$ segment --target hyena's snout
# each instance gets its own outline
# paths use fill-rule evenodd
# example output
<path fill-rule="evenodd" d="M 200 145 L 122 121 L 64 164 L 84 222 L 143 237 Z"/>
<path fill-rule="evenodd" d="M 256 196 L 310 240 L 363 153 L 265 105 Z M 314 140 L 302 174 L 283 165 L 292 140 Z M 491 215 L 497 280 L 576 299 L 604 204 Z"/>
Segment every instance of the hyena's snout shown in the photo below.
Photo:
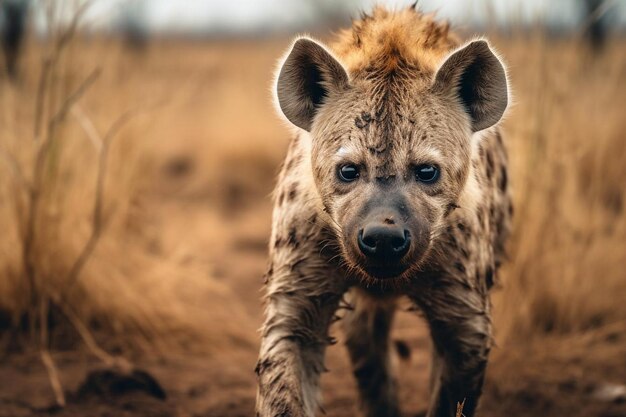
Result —
<path fill-rule="evenodd" d="M 386 206 L 376 208 L 367 213 L 353 230 L 353 249 L 358 252 L 357 257 L 360 268 L 373 278 L 382 279 L 400 276 L 423 254 L 423 246 L 429 243 L 423 241 L 426 234 L 423 224 L 411 216 L 407 216 L 393 207 Z"/>
<path fill-rule="evenodd" d="M 359 248 L 362 254 L 372 261 L 381 264 L 396 264 L 408 253 L 411 242 L 411 238 L 410 231 L 401 226 L 396 223 L 392 215 L 381 221 L 377 219 L 365 225 L 365 227 L 359 230 L 357 239 Z"/>

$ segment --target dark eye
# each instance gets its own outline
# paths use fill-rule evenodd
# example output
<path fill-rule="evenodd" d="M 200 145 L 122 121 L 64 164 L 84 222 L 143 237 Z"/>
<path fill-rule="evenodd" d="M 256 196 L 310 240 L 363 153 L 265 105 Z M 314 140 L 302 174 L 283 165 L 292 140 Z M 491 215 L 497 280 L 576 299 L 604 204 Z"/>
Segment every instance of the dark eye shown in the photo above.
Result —
<path fill-rule="evenodd" d="M 354 181 L 359 178 L 359 169 L 357 165 L 351 164 L 347 164 L 339 167 L 338 172 L 339 179 L 344 182 L 350 182 Z"/>
<path fill-rule="evenodd" d="M 416 167 L 415 172 L 416 180 L 427 184 L 431 184 L 435 182 L 439 179 L 440 173 L 438 167 L 434 165 L 428 164 L 421 164 Z"/>

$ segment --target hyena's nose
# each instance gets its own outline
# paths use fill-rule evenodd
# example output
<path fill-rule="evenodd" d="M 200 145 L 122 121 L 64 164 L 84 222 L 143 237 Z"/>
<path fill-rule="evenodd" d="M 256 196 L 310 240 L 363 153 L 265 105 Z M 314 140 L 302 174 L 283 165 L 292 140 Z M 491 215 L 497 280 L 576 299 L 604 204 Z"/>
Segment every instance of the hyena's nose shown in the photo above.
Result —
<path fill-rule="evenodd" d="M 374 261 L 384 263 L 393 263 L 399 261 L 408 251 L 410 247 L 410 236 L 409 231 L 394 224 L 373 223 L 367 225 L 359 231 L 358 238 L 358 245 L 361 251 L 365 256 Z"/>

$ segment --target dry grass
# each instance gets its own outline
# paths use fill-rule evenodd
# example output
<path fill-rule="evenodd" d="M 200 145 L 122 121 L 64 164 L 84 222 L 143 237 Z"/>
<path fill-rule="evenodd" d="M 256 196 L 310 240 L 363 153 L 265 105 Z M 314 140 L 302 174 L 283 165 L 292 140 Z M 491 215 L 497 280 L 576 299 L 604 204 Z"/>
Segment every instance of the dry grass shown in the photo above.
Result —
<path fill-rule="evenodd" d="M 241 344 L 251 346 L 252 327 L 230 288 L 212 278 L 212 268 L 203 261 L 190 260 L 190 253 L 199 251 L 182 238 L 184 230 L 167 242 L 160 237 L 159 221 L 147 205 L 148 196 L 163 188 L 151 177 L 160 175 L 160 160 L 153 154 L 159 152 L 160 138 L 181 139 L 191 123 L 201 123 L 202 117 L 185 120 L 185 114 L 164 128 L 171 109 L 179 106 L 180 90 L 176 89 L 174 69 L 159 67 L 168 74 L 145 74 L 151 66 L 129 54 L 119 45 L 99 42 L 88 43 L 80 41 L 71 45 L 53 81 L 56 97 L 66 97 L 97 65 L 103 68 L 102 76 L 76 105 L 67 120 L 60 126 L 45 164 L 44 186 L 35 226 L 34 255 L 38 290 L 44 292 L 63 289 L 68 302 L 92 327 L 114 336 L 106 342 L 113 348 L 133 347 L 147 349 L 181 346 L 213 350 Z M 21 257 L 24 243 L 24 214 L 29 201 L 23 182 L 31 182 L 39 142 L 33 136 L 34 112 L 42 46 L 31 44 L 23 66 L 27 69 L 17 87 L 5 83 L 0 94 L 3 163 L 0 178 L 0 223 L 4 232 L 0 245 L 0 307 L 6 320 L 3 326 L 19 330 L 28 326 L 30 298 Z M 99 153 L 98 143 L 92 140 L 91 129 L 101 136 L 118 117 L 128 111 L 138 113 L 112 142 L 105 180 L 102 208 L 106 224 L 100 240 L 74 285 L 64 282 L 91 233 Z M 60 333 L 55 345 L 71 345 L 72 334 Z M 191 69 L 196 64 L 182 65 L 178 68 Z M 230 191 L 208 190 L 223 199 L 218 193 Z M 162 125 L 153 121 L 164 120 Z"/>
<path fill-rule="evenodd" d="M 509 63 L 517 103 L 505 125 L 509 136 L 516 205 L 514 236 L 510 248 L 510 261 L 503 273 L 504 290 L 495 297 L 498 308 L 497 325 L 504 339 L 517 341 L 548 332 L 569 332 L 590 329 L 620 322 L 626 326 L 626 309 L 618 294 L 626 294 L 626 276 L 622 266 L 626 256 L 626 213 L 624 205 L 626 196 L 626 166 L 622 162 L 626 156 L 626 120 L 622 117 L 626 103 L 626 61 L 623 42 L 612 44 L 606 54 L 596 56 L 574 40 L 548 40 L 535 36 L 501 44 Z"/>
<path fill-rule="evenodd" d="M 129 122 L 112 144 L 103 201 L 108 226 L 67 300 L 113 346 L 151 349 L 155 346 L 201 346 L 208 350 L 252 344 L 254 320 L 248 319 L 241 298 L 256 298 L 257 287 L 235 293 L 232 284 L 219 280 L 211 262 L 223 255 L 240 230 L 253 228 L 262 237 L 268 224 L 268 196 L 288 134 L 273 115 L 268 92 L 272 67 L 288 41 L 225 41 L 210 43 L 157 42 L 138 55 L 111 41 L 82 40 L 71 47 L 71 60 L 58 85 L 75 86 L 98 63 L 104 72 L 76 108 L 102 133 L 118 115 L 129 109 L 141 109 L 141 115 Z M 624 262 L 626 254 L 626 188 L 626 119 L 622 116 L 626 103 L 626 59 L 623 42 L 615 42 L 603 56 L 592 57 L 574 40 L 549 40 L 539 36 L 497 39 L 495 43 L 508 61 L 517 102 L 506 121 L 516 198 L 515 234 L 510 248 L 511 259 L 502 274 L 503 289 L 496 293 L 498 338 L 514 343 L 544 332 L 575 332 L 626 320 Z M 56 169 L 46 173 L 49 183 L 38 222 L 37 269 L 42 284 L 57 288 L 89 235 L 97 154 L 78 117 L 70 117 L 59 135 Z M 21 328 L 26 298 L 20 261 L 21 236 L 17 219 L 22 203 L 11 165 L 4 159 L 0 165 L 0 308 L 9 319 L 6 327 Z M 12 88 L 3 79 L 0 89 L 0 142 L 2 151 L 14 156 L 25 173 L 32 167 L 32 122 L 36 80 L 39 69 L 39 45 L 30 44 L 23 66 L 26 70 L 20 85 Z M 62 330 L 56 346 L 64 344 Z"/>

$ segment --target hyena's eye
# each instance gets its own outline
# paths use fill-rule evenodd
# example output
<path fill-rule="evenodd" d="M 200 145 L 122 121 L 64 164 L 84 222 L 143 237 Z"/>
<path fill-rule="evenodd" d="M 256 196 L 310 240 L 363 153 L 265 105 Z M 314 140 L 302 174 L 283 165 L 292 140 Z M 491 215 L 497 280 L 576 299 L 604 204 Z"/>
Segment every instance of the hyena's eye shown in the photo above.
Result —
<path fill-rule="evenodd" d="M 437 166 L 430 164 L 420 164 L 415 169 L 415 174 L 416 180 L 423 183 L 430 184 L 435 183 L 439 179 L 440 173 L 439 169 Z"/>
<path fill-rule="evenodd" d="M 346 182 L 350 182 L 354 181 L 359 178 L 360 174 L 359 173 L 359 166 L 352 164 L 346 164 L 338 167 L 338 176 L 341 181 Z"/>

